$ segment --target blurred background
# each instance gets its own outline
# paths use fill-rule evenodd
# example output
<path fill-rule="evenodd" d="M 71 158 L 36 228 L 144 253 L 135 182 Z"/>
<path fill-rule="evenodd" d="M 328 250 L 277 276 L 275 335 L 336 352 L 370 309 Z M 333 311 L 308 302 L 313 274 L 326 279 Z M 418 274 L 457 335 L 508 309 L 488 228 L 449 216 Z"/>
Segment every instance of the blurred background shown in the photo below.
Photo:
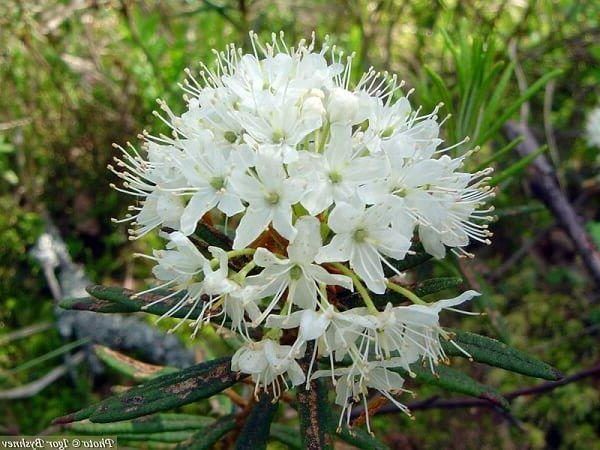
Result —
<path fill-rule="evenodd" d="M 166 100 L 177 113 L 185 108 L 178 82 L 183 82 L 185 68 L 197 69 L 199 61 L 212 62 L 211 48 L 221 49 L 229 42 L 246 43 L 249 29 L 265 36 L 282 29 L 291 43 L 315 31 L 319 42 L 327 35 L 340 47 L 356 54 L 354 69 L 356 77 L 370 66 L 396 73 L 415 91 L 411 100 L 428 111 L 443 100 L 442 116 L 452 113 L 444 128 L 449 145 L 469 135 L 481 148 L 468 169 L 487 163 L 495 167 L 497 221 L 491 226 L 495 234 L 491 247 L 470 247 L 476 258 L 429 263 L 412 276 L 417 280 L 434 276 L 462 277 L 465 284 L 485 293 L 473 309 L 488 313 L 482 318 L 446 317 L 447 325 L 461 321 L 461 327 L 495 337 L 534 354 L 569 375 L 598 367 L 600 360 L 600 276 L 597 253 L 600 242 L 599 150 L 585 133 L 589 112 L 600 103 L 600 1 L 570 0 L 426 0 L 307 0 L 270 2 L 259 0 L 162 1 L 96 0 L 3 0 L 0 4 L 0 435 L 51 432 L 50 421 L 133 383 L 88 355 L 90 342 L 100 343 L 155 364 L 183 365 L 228 351 L 209 330 L 194 343 L 171 336 L 166 342 L 151 319 L 135 318 L 140 336 L 110 332 L 124 324 L 85 320 L 59 312 L 53 298 L 77 294 L 89 282 L 139 289 L 150 283 L 150 265 L 131 256 L 135 252 L 148 252 L 155 237 L 129 242 L 125 227 L 111 224 L 110 217 L 123 217 L 129 200 L 108 187 L 113 178 L 105 168 L 115 154 L 111 143 L 137 142 L 141 130 L 164 131 L 152 114 L 157 96 Z M 510 416 L 484 408 L 426 409 L 416 412 L 414 422 L 401 414 L 380 415 L 375 422 L 376 434 L 393 448 L 414 449 L 587 449 L 600 448 L 600 379 L 597 373 L 541 395 L 515 397 Z M 536 380 L 475 365 L 463 365 L 472 376 L 505 392 L 535 385 Z M 228 408 L 226 400 L 185 407 L 186 412 L 209 414 Z M 513 142 L 515 129 L 527 134 L 528 140 Z M 416 401 L 434 394 L 422 387 Z"/>

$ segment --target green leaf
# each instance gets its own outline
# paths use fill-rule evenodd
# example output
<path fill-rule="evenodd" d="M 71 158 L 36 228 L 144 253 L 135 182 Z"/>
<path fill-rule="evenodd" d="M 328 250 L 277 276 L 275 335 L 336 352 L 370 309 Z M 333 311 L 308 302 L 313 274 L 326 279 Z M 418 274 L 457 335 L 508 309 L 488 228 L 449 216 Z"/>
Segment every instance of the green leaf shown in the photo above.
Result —
<path fill-rule="evenodd" d="M 236 383 L 246 376 L 230 370 L 231 358 L 222 358 L 193 366 L 175 373 L 161 376 L 119 395 L 111 397 L 97 404 L 60 418 L 54 422 L 59 424 L 88 419 L 93 422 L 102 423 L 112 422 L 130 419 L 157 412 L 171 409 L 209 397 L 220 392 Z"/>
<path fill-rule="evenodd" d="M 494 339 L 467 332 L 456 330 L 451 330 L 455 335 L 453 341 L 462 349 L 470 355 L 473 360 L 479 362 L 528 376 L 550 380 L 558 380 L 564 377 L 558 370 L 543 362 L 525 353 L 508 346 Z M 442 341 L 442 346 L 447 355 L 452 356 L 467 357 L 463 352 L 449 341 Z"/>
<path fill-rule="evenodd" d="M 461 285 L 463 282 L 462 278 L 458 277 L 440 277 L 438 278 L 428 279 L 421 282 L 417 285 L 414 291 L 415 294 L 420 297 L 426 296 L 447 289 L 453 288 Z"/>
<path fill-rule="evenodd" d="M 525 156 L 518 161 L 507 168 L 494 177 L 488 182 L 489 186 L 495 186 L 499 184 L 505 180 L 510 178 L 516 175 L 526 168 L 536 157 L 548 149 L 548 145 L 543 145 L 532 153 Z"/>
<path fill-rule="evenodd" d="M 183 442 L 176 447 L 176 450 L 207 450 L 213 447 L 213 445 L 236 427 L 237 423 L 234 415 L 230 415 L 221 418 L 209 426 L 205 427 L 200 431 L 190 437 L 187 441 Z"/>
<path fill-rule="evenodd" d="M 491 387 L 484 385 L 473 379 L 461 371 L 457 370 L 441 365 L 435 366 L 435 374 L 428 368 L 415 365 L 411 369 L 416 376 L 415 381 L 437 386 L 447 391 L 459 393 L 487 400 L 503 408 L 508 409 L 509 405 L 508 401 L 499 393 Z M 392 369 L 407 378 L 410 377 L 406 370 L 399 368 Z"/>
<path fill-rule="evenodd" d="M 93 285 L 86 288 L 87 292 L 93 297 L 99 300 L 116 304 L 113 308 L 119 310 L 109 312 L 136 312 L 141 311 L 161 316 L 166 313 L 176 305 L 185 294 L 181 293 L 175 296 L 160 300 L 170 294 L 162 292 L 147 293 L 138 295 L 133 291 L 119 287 L 107 287 L 99 285 Z M 184 318 L 190 310 L 190 306 L 184 306 L 173 314 L 172 317 L 177 318 Z M 193 312 L 188 319 L 196 319 L 197 313 Z M 197 312 L 201 312 L 202 304 L 197 305 Z M 150 306 L 146 306 L 158 300 L 162 301 Z M 85 305 L 79 304 L 83 307 Z"/>
<path fill-rule="evenodd" d="M 122 374 L 132 378 L 137 381 L 144 381 L 168 374 L 178 372 L 179 369 L 172 367 L 159 366 L 145 363 L 104 346 L 99 345 L 95 345 L 94 350 L 99 359 L 115 370 Z"/>
<path fill-rule="evenodd" d="M 417 249 L 414 250 L 414 253 L 408 254 L 406 256 L 403 260 L 398 261 L 394 260 L 389 260 L 394 268 L 399 271 L 404 271 L 417 266 L 431 259 L 433 257 L 423 251 L 421 246 L 419 245 Z M 385 266 L 385 273 L 389 276 L 395 273 Z"/>
<path fill-rule="evenodd" d="M 354 428 L 350 430 L 344 427 L 335 434 L 346 442 L 358 448 L 366 450 L 389 450 L 389 447 L 374 437 L 364 430 L 359 428 Z"/>
<path fill-rule="evenodd" d="M 10 374 L 15 374 L 21 371 L 29 369 L 45 362 L 69 352 L 74 349 L 83 345 L 87 344 L 90 340 L 89 338 L 83 338 L 76 341 L 68 343 L 41 356 L 32 359 L 14 368 L 5 371 Z"/>
<path fill-rule="evenodd" d="M 424 67 L 425 71 L 437 89 L 442 101 L 443 101 L 450 114 L 453 113 L 452 109 L 452 105 L 451 96 L 449 91 L 441 76 L 434 71 L 431 67 L 425 65 Z"/>
<path fill-rule="evenodd" d="M 496 134 L 504 124 L 520 107 L 523 103 L 527 101 L 548 83 L 552 79 L 557 77 L 562 74 L 562 70 L 558 69 L 546 74 L 534 83 L 514 102 L 497 118 L 487 131 L 487 132 L 478 138 L 474 145 L 481 145 Z"/>
<path fill-rule="evenodd" d="M 64 309 L 70 310 L 89 311 L 103 313 L 126 313 L 139 311 L 139 309 L 132 309 L 131 307 L 114 302 L 91 297 L 82 297 L 80 298 L 66 298 L 59 301 L 59 306 Z"/>
<path fill-rule="evenodd" d="M 589 232 L 592 239 L 596 246 L 600 248 L 600 222 L 591 221 L 586 224 L 587 231 Z"/>
<path fill-rule="evenodd" d="M 477 172 L 484 169 L 488 168 L 491 164 L 499 160 L 510 152 L 519 144 L 524 140 L 524 136 L 519 136 L 500 149 L 494 152 L 492 156 L 485 160 L 474 169 L 473 172 Z"/>
<path fill-rule="evenodd" d="M 506 94 L 505 92 L 512 77 L 515 65 L 515 62 L 509 62 L 506 66 L 499 80 L 497 80 L 493 93 L 487 103 L 487 108 L 488 114 L 492 114 L 496 115 L 498 110 L 500 107 L 502 102 L 505 100 Z"/>
<path fill-rule="evenodd" d="M 297 392 L 298 410 L 300 422 L 300 432 L 303 448 L 308 450 L 327 449 L 333 449 L 332 439 L 329 431 L 331 423 L 331 414 L 330 405 L 327 396 L 327 389 L 324 380 L 319 378 L 311 381 L 309 390 L 305 390 L 304 385 L 297 387 Z M 302 366 L 306 370 L 306 357 L 302 362 Z M 312 349 L 307 349 L 307 355 L 312 355 Z"/>
<path fill-rule="evenodd" d="M 270 433 L 271 438 L 284 444 L 290 449 L 296 450 L 300 450 L 304 448 L 302 444 L 299 431 L 295 428 L 277 423 L 272 423 Z"/>
<path fill-rule="evenodd" d="M 262 450 L 266 449 L 270 431 L 271 423 L 277 409 L 278 402 L 273 400 L 272 396 L 262 392 L 259 397 L 259 400 L 251 411 L 240 433 L 235 446 L 235 450 Z"/>
<path fill-rule="evenodd" d="M 223 233 L 214 227 L 208 225 L 203 222 L 199 222 L 195 234 L 200 239 L 210 245 L 229 250 L 232 248 L 232 240 Z"/>
<path fill-rule="evenodd" d="M 137 434 L 168 432 L 196 430 L 210 426 L 215 423 L 215 419 L 208 417 L 199 416 L 184 414 L 157 414 L 155 415 L 142 417 L 134 420 L 111 423 L 103 423 L 99 424 L 86 421 L 72 423 L 67 425 L 67 429 L 75 433 L 86 435 L 106 435 Z"/>

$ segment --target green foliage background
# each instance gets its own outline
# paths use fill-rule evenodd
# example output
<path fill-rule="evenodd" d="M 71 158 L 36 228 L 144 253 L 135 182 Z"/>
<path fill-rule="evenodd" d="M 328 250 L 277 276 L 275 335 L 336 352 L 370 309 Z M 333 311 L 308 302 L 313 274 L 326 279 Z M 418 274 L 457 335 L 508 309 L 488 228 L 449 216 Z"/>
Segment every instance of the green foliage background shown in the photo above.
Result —
<path fill-rule="evenodd" d="M 178 86 L 185 67 L 198 68 L 198 61 L 211 61 L 211 48 L 221 49 L 229 42 L 244 43 L 251 28 L 265 36 L 282 29 L 291 43 L 316 31 L 319 41 L 326 33 L 343 49 L 356 52 L 356 75 L 372 65 L 396 73 L 416 90 L 412 101 L 430 109 L 443 100 L 453 115 L 446 125 L 448 142 L 484 135 L 517 98 L 538 80 L 556 69 L 563 71 L 510 117 L 524 113 L 541 143 L 549 143 L 549 154 L 563 187 L 588 224 L 589 233 L 600 243 L 597 149 L 587 146 L 583 134 L 586 111 L 600 103 L 600 2 L 567 0 L 420 1 L 371 0 L 230 1 L 4 0 L 0 9 L 0 334 L 34 323 L 54 320 L 51 298 L 42 274 L 27 252 L 41 231 L 46 213 L 57 223 L 75 260 L 84 265 L 88 276 L 96 282 L 117 285 L 147 282 L 150 267 L 131 259 L 132 252 L 148 250 L 150 241 L 128 242 L 125 228 L 113 226 L 109 218 L 122 216 L 127 201 L 107 186 L 112 179 L 105 166 L 113 156 L 112 142 L 134 141 L 141 130 L 163 131 L 152 115 L 157 96 L 166 100 L 176 112 L 184 106 Z M 521 172 L 500 181 L 496 204 L 498 215 L 492 247 L 472 249 L 478 258 L 459 265 L 454 261 L 429 264 L 419 271 L 418 279 L 467 273 L 485 294 L 477 307 L 489 314 L 483 318 L 459 318 L 462 328 L 497 337 L 526 350 L 568 374 L 599 362 L 600 299 L 567 238 L 555 225 L 551 214 L 530 195 Z M 420 411 L 413 422 L 399 413 L 376 419 L 376 434 L 394 448 L 600 449 L 600 381 L 593 379 L 565 387 L 540 397 L 522 397 L 512 404 L 516 423 L 484 410 Z M 0 403 L 0 432 L 29 434 L 43 431 L 54 417 L 84 406 L 105 394 L 83 372 L 75 379 L 64 379 L 29 400 Z M 35 378 L 53 367 L 51 361 L 25 373 L 11 374 L 5 371 L 62 345 L 57 333 L 52 331 L 0 347 L 0 386 L 8 388 Z M 469 374 L 505 392 L 534 382 L 523 377 L 464 363 Z M 506 89 L 493 112 L 487 110 L 498 84 L 476 80 L 477 64 L 486 64 L 498 77 L 507 66 Z M 507 142 L 494 131 L 475 158 L 474 166 L 491 158 Z M 476 50 L 456 66 L 448 41 Z M 515 152 L 510 152 L 494 163 L 499 172 L 519 160 Z M 469 91 L 479 99 L 467 104 L 479 107 L 461 107 Z M 428 397 L 428 388 L 417 389 L 419 399 Z M 108 376 L 106 386 L 124 381 Z M 203 339 L 214 343 L 215 337 L 205 333 Z M 206 404 L 194 410 L 209 414 Z M 490 61 L 476 62 L 484 54 Z"/>

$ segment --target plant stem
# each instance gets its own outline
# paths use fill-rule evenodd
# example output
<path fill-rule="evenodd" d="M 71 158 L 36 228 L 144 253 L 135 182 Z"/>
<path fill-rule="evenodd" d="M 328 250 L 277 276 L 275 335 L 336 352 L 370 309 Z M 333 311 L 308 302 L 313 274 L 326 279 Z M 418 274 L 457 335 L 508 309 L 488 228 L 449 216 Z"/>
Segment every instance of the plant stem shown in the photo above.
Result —
<path fill-rule="evenodd" d="M 389 289 L 402 295 L 412 301 L 413 303 L 418 304 L 426 305 L 427 303 L 411 291 L 401 286 L 390 281 L 386 281 L 386 284 Z"/>
<path fill-rule="evenodd" d="M 227 252 L 227 255 L 229 259 L 236 258 L 236 257 L 253 255 L 255 253 L 256 249 L 250 248 L 246 248 L 244 249 L 234 250 Z M 210 262 L 212 268 L 215 269 L 219 264 L 219 259 L 217 258 L 213 258 Z"/>
<path fill-rule="evenodd" d="M 238 276 L 240 280 L 244 280 L 247 275 L 256 265 L 253 261 L 251 261 L 243 267 L 236 275 L 237 276 Z"/>
<path fill-rule="evenodd" d="M 344 274 L 348 276 L 352 279 L 354 285 L 361 296 L 364 302 L 370 313 L 375 314 L 379 312 L 375 306 L 367 290 L 360 280 L 358 276 L 350 269 L 340 263 L 332 263 L 330 264 Z"/>

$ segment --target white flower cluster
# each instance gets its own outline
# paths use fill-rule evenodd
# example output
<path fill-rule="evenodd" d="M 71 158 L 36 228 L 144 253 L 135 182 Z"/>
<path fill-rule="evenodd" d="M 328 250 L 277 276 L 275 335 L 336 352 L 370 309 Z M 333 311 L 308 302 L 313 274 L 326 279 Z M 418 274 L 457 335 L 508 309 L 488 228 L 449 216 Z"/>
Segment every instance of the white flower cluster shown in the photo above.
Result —
<path fill-rule="evenodd" d="M 588 144 L 591 147 L 600 147 L 600 105 L 590 111 L 587 117 L 585 132 Z"/>
<path fill-rule="evenodd" d="M 252 375 L 258 389 L 268 389 L 276 395 L 289 386 L 307 383 L 315 377 L 330 375 L 336 386 L 337 402 L 345 412 L 372 387 L 404 409 L 391 393 L 403 391 L 403 378 L 391 369 L 399 367 L 411 373 L 410 364 L 423 360 L 432 367 L 444 357 L 439 336 L 448 337 L 439 326 L 438 315 L 442 309 L 451 309 L 478 294 L 470 290 L 453 300 L 376 309 L 370 294 L 383 294 L 389 289 L 406 292 L 386 276 L 398 273 L 393 264 L 406 256 L 416 235 L 427 252 L 440 259 L 448 247 L 463 254 L 470 240 L 488 243 L 489 209 L 480 209 L 492 192 L 485 186 L 487 170 L 473 174 L 460 171 L 465 155 L 453 159 L 449 147 L 442 148 L 436 111 L 423 115 L 413 109 L 395 77 L 369 70 L 353 89 L 350 85 L 352 59 L 327 46 L 316 52 L 313 40 L 288 49 L 280 35 L 265 45 L 252 33 L 253 53 L 245 54 L 234 46 L 216 54 L 216 70 L 205 67 L 196 78 L 187 70 L 186 93 L 187 111 L 178 117 L 161 101 L 162 119 L 172 130 L 172 136 L 145 136 L 145 157 L 131 146 L 111 169 L 124 181 L 121 190 L 140 200 L 124 220 L 132 223 L 132 238 L 142 236 L 157 227 L 168 228 L 166 249 L 154 251 L 154 274 L 161 284 L 154 289 L 170 288 L 178 300 L 166 317 L 186 310 L 195 334 L 204 323 L 215 321 L 240 334 L 247 343 L 233 355 L 232 369 Z M 200 224 L 215 227 L 233 238 L 232 249 L 196 247 L 191 238 Z M 348 308 L 343 300 L 356 288 L 366 307 Z M 329 371 L 316 367 L 324 357 L 329 359 Z M 297 361 L 305 356 L 310 363 L 307 372 Z"/>

